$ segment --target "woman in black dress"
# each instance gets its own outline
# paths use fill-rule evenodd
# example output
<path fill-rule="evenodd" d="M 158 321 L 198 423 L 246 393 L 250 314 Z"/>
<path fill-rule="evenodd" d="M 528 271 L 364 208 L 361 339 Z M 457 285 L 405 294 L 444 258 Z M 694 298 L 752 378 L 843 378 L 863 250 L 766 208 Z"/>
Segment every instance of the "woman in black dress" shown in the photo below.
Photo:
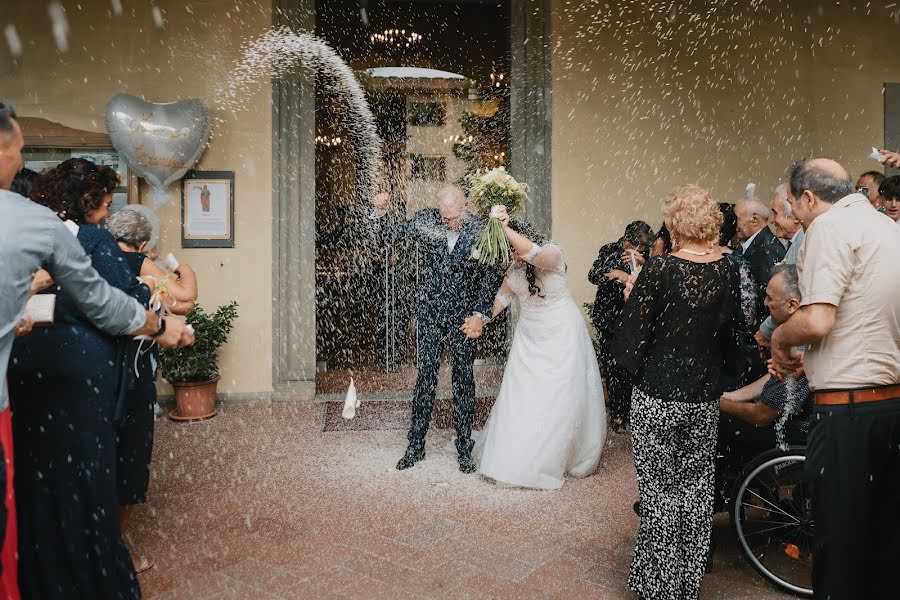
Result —
<path fill-rule="evenodd" d="M 36 330 L 16 342 L 10 362 L 9 387 L 13 418 L 19 541 L 19 582 L 23 598 L 80 598 L 103 599 L 139 598 L 140 592 L 132 562 L 120 536 L 117 516 L 115 414 L 124 375 L 123 349 L 125 340 L 108 336 L 94 327 L 59 287 L 52 285 L 47 291 L 57 294 L 54 325 Z M 113 170 L 81 159 L 71 159 L 42 174 L 35 183 L 32 198 L 78 224 L 77 236 L 98 273 L 112 285 L 137 296 L 149 297 L 147 286 L 138 286 L 111 234 L 96 224 L 105 219 L 117 177 Z"/>
<path fill-rule="evenodd" d="M 588 281 L 597 286 L 595 301 L 592 307 L 591 319 L 597 333 L 600 352 L 599 361 L 602 375 L 607 387 L 606 402 L 611 428 L 617 433 L 625 433 L 630 409 L 632 388 L 630 375 L 617 363 L 612 353 L 612 341 L 620 320 L 622 308 L 624 304 L 623 291 L 634 265 L 640 268 L 648 257 L 650 246 L 654 238 L 653 230 L 644 221 L 634 221 L 627 226 L 623 235 L 618 241 L 602 246 L 588 274 Z"/>
<path fill-rule="evenodd" d="M 133 505 L 146 503 L 149 480 L 154 428 L 154 412 L 157 400 L 156 381 L 156 369 L 158 362 L 158 346 L 147 341 L 132 340 L 128 344 L 126 354 L 126 367 L 129 378 L 124 405 L 124 415 L 116 428 L 117 484 L 121 532 L 127 546 L 132 549 L 137 547 L 130 536 L 129 523 Z M 187 264 L 178 265 L 176 272 L 177 279 L 166 279 L 170 276 L 143 254 L 152 234 L 152 224 L 139 212 L 126 208 L 109 217 L 105 226 L 116 240 L 132 276 L 143 281 L 153 288 L 165 281 L 166 299 L 160 299 L 168 312 L 185 316 L 193 308 L 197 295 L 196 276 Z M 152 567 L 154 563 L 133 549 L 132 556 L 135 568 L 140 573 Z"/>
<path fill-rule="evenodd" d="M 719 396 L 722 390 L 723 371 L 739 369 L 739 341 L 750 335 L 744 328 L 739 299 L 739 272 L 716 250 L 722 216 L 709 193 L 696 185 L 677 188 L 666 202 L 666 224 L 673 238 L 673 254 L 651 257 L 637 278 L 624 307 L 616 348 L 620 362 L 632 375 L 634 388 L 631 413 L 631 425 L 639 492 L 641 519 L 628 584 L 644 598 L 686 600 L 698 597 L 709 549 L 713 509 L 713 479 Z"/>

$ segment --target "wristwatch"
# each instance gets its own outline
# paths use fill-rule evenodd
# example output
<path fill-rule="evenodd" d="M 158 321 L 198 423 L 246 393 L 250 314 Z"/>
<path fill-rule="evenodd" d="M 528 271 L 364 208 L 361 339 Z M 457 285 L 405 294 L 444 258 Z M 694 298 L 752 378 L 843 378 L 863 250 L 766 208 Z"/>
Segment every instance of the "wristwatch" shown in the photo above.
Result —
<path fill-rule="evenodd" d="M 165 332 L 166 328 L 166 322 L 164 317 L 158 317 L 158 328 L 156 332 L 149 337 L 153 338 L 157 338 Z"/>

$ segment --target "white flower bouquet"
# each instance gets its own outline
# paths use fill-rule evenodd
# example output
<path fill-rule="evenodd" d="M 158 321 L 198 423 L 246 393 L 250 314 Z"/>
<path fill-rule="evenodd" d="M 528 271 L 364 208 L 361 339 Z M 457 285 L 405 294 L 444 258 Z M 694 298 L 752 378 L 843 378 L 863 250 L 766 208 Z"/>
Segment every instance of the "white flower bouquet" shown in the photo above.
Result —
<path fill-rule="evenodd" d="M 470 199 L 473 203 L 475 212 L 488 218 L 488 222 L 482 234 L 472 249 L 471 257 L 483 264 L 493 265 L 497 264 L 508 265 L 510 257 L 510 249 L 504 233 L 501 221 L 491 215 L 492 207 L 499 205 L 505 206 L 510 217 L 524 215 L 528 186 L 517 181 L 501 166 L 482 174 L 473 174 L 467 178 L 470 184 Z"/>

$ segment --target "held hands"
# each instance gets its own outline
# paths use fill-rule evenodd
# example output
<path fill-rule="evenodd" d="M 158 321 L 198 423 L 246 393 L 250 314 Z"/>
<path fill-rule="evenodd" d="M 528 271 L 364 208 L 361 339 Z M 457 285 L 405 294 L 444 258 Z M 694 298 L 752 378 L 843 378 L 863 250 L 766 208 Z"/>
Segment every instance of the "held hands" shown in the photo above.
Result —
<path fill-rule="evenodd" d="M 495 205 L 491 207 L 490 217 L 499 219 L 504 227 L 508 226 L 510 218 L 508 214 L 507 206 L 501 205 Z"/>
<path fill-rule="evenodd" d="M 459 329 L 465 334 L 468 339 L 477 339 L 484 333 L 484 322 L 478 317 L 473 315 L 465 319 L 464 323 Z"/>

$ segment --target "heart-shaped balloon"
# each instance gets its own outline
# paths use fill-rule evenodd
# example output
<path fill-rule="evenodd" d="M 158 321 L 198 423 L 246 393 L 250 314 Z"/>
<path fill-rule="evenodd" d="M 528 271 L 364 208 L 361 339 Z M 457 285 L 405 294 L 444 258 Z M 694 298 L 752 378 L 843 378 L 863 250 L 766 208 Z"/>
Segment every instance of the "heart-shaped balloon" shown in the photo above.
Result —
<path fill-rule="evenodd" d="M 146 101 L 127 94 L 118 94 L 109 101 L 106 110 L 106 126 L 113 145 L 137 175 L 143 178 L 157 190 L 156 198 L 165 197 L 164 190 L 168 185 L 182 177 L 195 163 L 205 149 L 211 128 L 208 107 L 199 99 L 187 99 L 176 102 L 159 104 Z"/>

